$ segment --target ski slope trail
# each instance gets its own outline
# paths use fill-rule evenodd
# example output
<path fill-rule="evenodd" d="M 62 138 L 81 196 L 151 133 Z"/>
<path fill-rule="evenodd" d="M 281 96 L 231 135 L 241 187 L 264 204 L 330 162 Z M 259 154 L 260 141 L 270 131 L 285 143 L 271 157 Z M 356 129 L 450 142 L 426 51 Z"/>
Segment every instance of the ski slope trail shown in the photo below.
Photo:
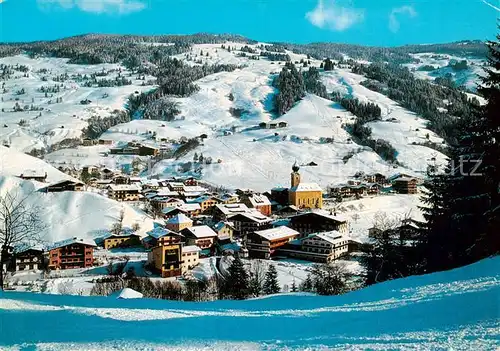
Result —
<path fill-rule="evenodd" d="M 111 297 L 86 297 L 6 292 L 0 301 L 0 346 L 20 346 L 38 350 L 112 349 L 129 350 L 150 349 L 163 350 L 254 350 L 389 349 L 415 349 L 494 350 L 500 346 L 499 319 L 500 275 L 500 257 L 495 257 L 455 270 L 391 281 L 341 296 L 323 297 L 299 294 L 284 294 L 271 297 L 244 301 L 222 301 L 202 303 L 188 303 L 147 299 L 133 300 L 117 300 Z M 51 323 L 50 328 L 38 328 L 49 319 Z"/>

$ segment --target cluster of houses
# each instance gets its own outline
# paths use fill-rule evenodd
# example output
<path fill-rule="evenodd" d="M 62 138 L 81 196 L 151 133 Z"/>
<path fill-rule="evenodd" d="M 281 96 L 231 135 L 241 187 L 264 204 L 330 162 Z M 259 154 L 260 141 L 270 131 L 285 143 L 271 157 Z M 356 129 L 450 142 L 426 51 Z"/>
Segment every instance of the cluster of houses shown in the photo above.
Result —
<path fill-rule="evenodd" d="M 179 180 L 143 180 L 131 178 L 119 179 L 116 174 L 109 178 L 114 182 L 108 185 L 109 196 L 121 201 L 129 201 L 141 199 L 156 217 L 154 228 L 142 235 L 130 230 L 123 230 L 119 233 L 110 233 L 94 241 L 75 238 L 55 243 L 44 251 L 37 250 L 13 252 L 10 270 L 38 269 L 43 261 L 48 269 L 88 268 L 94 265 L 93 251 L 98 246 L 107 249 L 130 247 L 142 247 L 147 250 L 149 267 L 164 277 L 183 275 L 198 264 L 200 258 L 237 252 L 243 257 L 268 259 L 274 256 L 287 256 L 318 262 L 329 262 L 346 254 L 354 243 L 346 237 L 349 230 L 347 219 L 322 209 L 322 190 L 316 183 L 302 183 L 298 165 L 294 164 L 292 168 L 290 188 L 277 188 L 265 193 L 257 193 L 247 189 L 238 189 L 233 193 L 211 192 L 209 188 L 190 178 Z M 17 257 L 23 256 L 23 265 L 17 264 Z M 31 262 L 39 262 L 36 267 Z"/>
<path fill-rule="evenodd" d="M 421 183 L 421 179 L 398 173 L 390 177 L 386 177 L 379 173 L 366 175 L 362 174 L 357 174 L 353 180 L 348 180 L 346 183 L 334 185 L 329 187 L 329 195 L 332 197 L 339 197 L 343 198 L 360 197 L 370 195 L 377 195 L 383 192 L 393 192 L 403 194 L 417 194 L 418 190 L 417 185 Z"/>

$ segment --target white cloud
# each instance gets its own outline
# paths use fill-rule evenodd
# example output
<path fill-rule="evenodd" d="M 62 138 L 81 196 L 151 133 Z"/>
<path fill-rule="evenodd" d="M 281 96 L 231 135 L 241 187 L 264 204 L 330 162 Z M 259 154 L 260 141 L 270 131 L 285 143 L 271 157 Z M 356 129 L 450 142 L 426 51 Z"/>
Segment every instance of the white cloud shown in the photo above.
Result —
<path fill-rule="evenodd" d="M 36 0 L 41 8 L 46 9 L 56 6 L 62 7 L 64 9 L 78 8 L 83 11 L 99 14 L 105 13 L 124 14 L 135 12 L 143 10 L 146 6 L 143 0 Z"/>
<path fill-rule="evenodd" d="M 401 7 L 392 9 L 392 10 L 389 16 L 389 27 L 392 32 L 396 32 L 398 31 L 400 27 L 400 23 L 398 19 L 398 15 L 406 15 L 410 17 L 411 18 L 417 17 L 417 13 L 412 6 L 403 6 Z"/>
<path fill-rule="evenodd" d="M 331 1 L 325 4 L 324 0 L 318 0 L 316 7 L 311 11 L 307 12 L 305 16 L 310 23 L 317 27 L 324 29 L 326 28 L 337 31 L 344 31 L 358 22 L 362 21 L 364 17 L 364 12 L 361 10 L 339 6 L 337 6 L 335 2 Z"/>

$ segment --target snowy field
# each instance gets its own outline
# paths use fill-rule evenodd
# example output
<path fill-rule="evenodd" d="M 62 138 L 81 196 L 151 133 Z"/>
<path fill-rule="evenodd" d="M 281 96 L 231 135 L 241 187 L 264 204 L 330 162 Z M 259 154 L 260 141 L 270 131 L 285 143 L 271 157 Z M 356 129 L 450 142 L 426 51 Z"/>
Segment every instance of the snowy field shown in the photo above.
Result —
<path fill-rule="evenodd" d="M 188 303 L 147 299 L 119 300 L 113 297 L 86 297 L 6 292 L 0 300 L 0 346 L 5 350 L 233 350 L 328 350 L 332 349 L 359 350 L 496 350 L 500 345 L 500 325 L 498 317 L 498 297 L 500 293 L 500 258 L 497 257 L 451 271 L 390 281 L 340 296 L 325 297 L 288 294 L 246 301 L 220 301 L 204 303 Z M 51 328 L 39 328 L 49 321 Z"/>
<path fill-rule="evenodd" d="M 478 84 L 479 78 L 485 76 L 484 67 L 487 61 L 483 59 L 460 57 L 446 54 L 424 53 L 419 53 L 417 54 L 409 54 L 419 62 L 403 65 L 414 71 L 415 76 L 420 79 L 425 79 L 434 80 L 438 77 L 444 77 L 448 74 L 451 74 L 452 78 L 456 85 L 463 86 L 470 91 L 475 92 Z M 448 65 L 453 62 L 459 62 L 466 59 L 468 67 L 464 70 L 453 70 L 453 68 Z M 427 71 L 421 68 L 425 66 L 431 66 L 436 69 Z"/>
<path fill-rule="evenodd" d="M 52 145 L 65 139 L 80 138 L 82 129 L 87 126 L 86 120 L 92 116 L 108 117 L 114 109 L 123 110 L 128 96 L 136 91 L 148 91 L 154 86 L 142 86 L 143 80 L 139 80 L 119 64 L 82 65 L 68 64 L 68 59 L 52 58 L 42 58 L 32 59 L 24 55 L 17 56 L 0 58 L 0 64 L 11 65 L 23 65 L 29 67 L 28 77 L 25 77 L 23 72 L 15 71 L 12 78 L 5 81 L 6 93 L 2 93 L 2 100 L 0 106 L 3 110 L 0 129 L 0 142 L 7 143 L 18 150 L 29 151 L 34 148 L 38 149 Z M 131 85 L 116 87 L 85 87 L 77 77 L 104 71 L 112 72 L 106 76 L 97 78 L 114 79 L 120 73 L 122 77 L 132 81 Z M 26 104 L 40 110 L 13 112 L 13 108 L 17 102 L 23 109 Z M 59 85 L 59 92 L 50 92 L 46 95 L 40 89 L 53 87 Z M 92 101 L 87 105 L 83 105 L 79 102 L 86 99 Z M 63 74 L 69 76 L 63 81 L 57 81 Z M 19 125 L 21 118 L 27 122 L 23 127 Z M 19 94 L 20 90 L 24 88 L 24 94 Z M 154 77 L 145 77 L 146 81 Z M 63 102 L 56 103 L 59 98 Z"/>

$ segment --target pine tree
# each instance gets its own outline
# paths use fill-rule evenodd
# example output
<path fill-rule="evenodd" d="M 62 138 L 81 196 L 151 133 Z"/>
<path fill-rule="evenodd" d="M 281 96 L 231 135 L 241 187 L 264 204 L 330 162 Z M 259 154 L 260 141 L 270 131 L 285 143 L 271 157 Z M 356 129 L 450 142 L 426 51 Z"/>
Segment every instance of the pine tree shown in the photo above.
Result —
<path fill-rule="evenodd" d="M 199 157 L 197 153 L 198 152 L 195 152 L 193 157 L 193 161 L 196 162 L 198 161 Z"/>
<path fill-rule="evenodd" d="M 244 267 L 243 263 L 239 257 L 240 256 L 236 256 L 228 270 L 229 275 L 226 281 L 226 289 L 227 294 L 230 298 L 235 299 L 241 300 L 247 298 L 249 295 L 249 279 L 248 274 Z"/>
<path fill-rule="evenodd" d="M 299 290 L 303 292 L 312 292 L 313 290 L 313 284 L 312 279 L 310 274 L 308 274 L 306 278 L 300 285 Z"/>
<path fill-rule="evenodd" d="M 277 277 L 277 271 L 275 265 L 271 264 L 268 269 L 264 283 L 263 287 L 263 291 L 266 295 L 279 293 L 280 292 L 280 288 Z"/>
<path fill-rule="evenodd" d="M 296 285 L 295 279 L 293 279 L 292 284 L 290 290 L 292 292 L 297 292 L 298 290 L 297 286 Z"/>
<path fill-rule="evenodd" d="M 422 224 L 422 235 L 420 239 L 424 271 L 430 272 L 448 269 L 468 264 L 491 255 L 497 254 L 500 250 L 497 238 L 500 208 L 499 192 L 500 178 L 500 169 L 498 160 L 500 159 L 500 122 L 497 116 L 499 108 L 500 74 L 494 71 L 490 71 L 484 81 L 482 93 L 488 100 L 488 104 L 483 108 L 478 108 L 463 116 L 456 124 L 457 143 L 450 153 L 450 160 L 445 174 L 435 174 L 430 176 L 426 186 L 427 190 L 423 199 L 425 205 L 423 209 L 426 223 Z M 500 69 L 500 61 L 499 44 L 490 42 L 489 45 L 491 54 L 490 63 L 496 70 Z"/>

